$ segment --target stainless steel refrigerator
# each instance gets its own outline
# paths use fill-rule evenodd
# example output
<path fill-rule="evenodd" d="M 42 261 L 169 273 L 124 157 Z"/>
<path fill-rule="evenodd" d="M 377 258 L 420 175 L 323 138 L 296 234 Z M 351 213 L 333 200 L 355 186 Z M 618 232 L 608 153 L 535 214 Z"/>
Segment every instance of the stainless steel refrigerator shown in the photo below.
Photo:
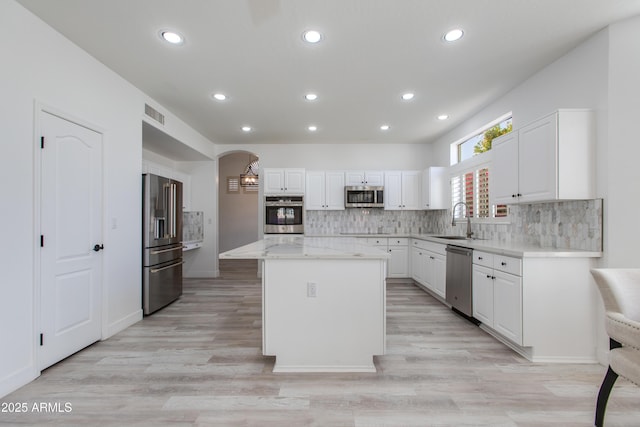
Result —
<path fill-rule="evenodd" d="M 171 179 L 151 174 L 143 174 L 143 240 L 143 255 L 142 264 L 143 270 L 142 303 L 144 315 L 149 315 L 179 298 L 182 293 L 182 248 L 182 183 Z"/>

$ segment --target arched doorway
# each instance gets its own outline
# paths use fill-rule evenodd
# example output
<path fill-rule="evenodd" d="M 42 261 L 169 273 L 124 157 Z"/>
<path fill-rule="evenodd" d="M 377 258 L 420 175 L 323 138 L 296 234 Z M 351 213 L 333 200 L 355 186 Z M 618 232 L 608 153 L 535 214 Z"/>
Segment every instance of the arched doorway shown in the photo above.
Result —
<path fill-rule="evenodd" d="M 218 243 L 219 252 L 223 252 L 255 241 L 259 239 L 258 215 L 259 211 L 259 195 L 258 186 L 242 186 L 240 180 L 240 175 L 246 173 L 248 165 L 253 165 L 254 169 L 258 158 L 255 154 L 244 151 L 239 151 L 224 154 L 219 158 L 218 167 L 218 234 L 219 238 Z"/>

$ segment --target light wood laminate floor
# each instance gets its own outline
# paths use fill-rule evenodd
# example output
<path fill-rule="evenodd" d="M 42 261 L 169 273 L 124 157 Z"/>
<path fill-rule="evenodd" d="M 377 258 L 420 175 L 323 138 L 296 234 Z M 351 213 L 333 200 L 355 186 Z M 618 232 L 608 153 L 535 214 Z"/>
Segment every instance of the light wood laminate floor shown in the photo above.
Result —
<path fill-rule="evenodd" d="M 273 374 L 271 370 L 275 359 L 261 356 L 261 287 L 256 275 L 256 263 L 223 263 L 222 277 L 214 280 L 186 280 L 182 299 L 105 341 L 97 343 L 46 370 L 37 380 L 1 399 L 2 403 L 27 403 L 28 413 L 0 413 L 0 425 L 122 426 L 361 426 L 593 426 L 594 402 L 605 368 L 595 364 L 532 364 L 451 311 L 417 287 L 408 283 L 388 283 L 387 354 L 376 358 L 377 374 Z M 640 426 L 640 388 L 620 379 L 612 393 L 606 418 L 607 426 Z M 33 403 L 66 406 L 71 412 L 41 413 L 31 411 Z"/>

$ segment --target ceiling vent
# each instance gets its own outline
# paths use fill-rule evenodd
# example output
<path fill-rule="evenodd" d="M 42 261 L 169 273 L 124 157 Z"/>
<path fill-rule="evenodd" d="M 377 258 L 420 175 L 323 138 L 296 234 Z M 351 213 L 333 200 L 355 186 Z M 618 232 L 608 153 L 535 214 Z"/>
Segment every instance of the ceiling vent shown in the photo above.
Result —
<path fill-rule="evenodd" d="M 147 104 L 145 104 L 145 114 L 154 120 L 163 125 L 164 125 L 165 118 L 163 114 L 156 110 L 152 107 Z"/>

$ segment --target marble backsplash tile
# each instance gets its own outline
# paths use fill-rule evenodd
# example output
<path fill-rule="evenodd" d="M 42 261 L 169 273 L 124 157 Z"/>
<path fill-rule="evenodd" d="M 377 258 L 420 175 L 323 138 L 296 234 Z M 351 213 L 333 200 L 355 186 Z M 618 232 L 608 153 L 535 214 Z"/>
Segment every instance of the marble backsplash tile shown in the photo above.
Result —
<path fill-rule="evenodd" d="M 204 213 L 201 211 L 195 211 L 189 212 L 185 211 L 183 214 L 183 242 L 194 242 L 203 241 L 204 237 Z"/>
<path fill-rule="evenodd" d="M 602 251 L 602 199 L 570 201 L 516 205 L 510 206 L 510 214 L 508 223 L 484 223 L 472 222 L 472 229 L 476 237 L 510 243 L 524 243 L 544 247 L 598 251 Z M 342 233 L 382 233 L 401 234 L 422 233 L 463 235 L 466 230 L 465 220 L 458 220 L 455 228 L 451 224 L 450 210 L 428 211 L 386 211 L 382 209 L 347 209 L 343 211 L 307 211 L 305 219 L 305 233 L 309 235 L 334 235 Z"/>

